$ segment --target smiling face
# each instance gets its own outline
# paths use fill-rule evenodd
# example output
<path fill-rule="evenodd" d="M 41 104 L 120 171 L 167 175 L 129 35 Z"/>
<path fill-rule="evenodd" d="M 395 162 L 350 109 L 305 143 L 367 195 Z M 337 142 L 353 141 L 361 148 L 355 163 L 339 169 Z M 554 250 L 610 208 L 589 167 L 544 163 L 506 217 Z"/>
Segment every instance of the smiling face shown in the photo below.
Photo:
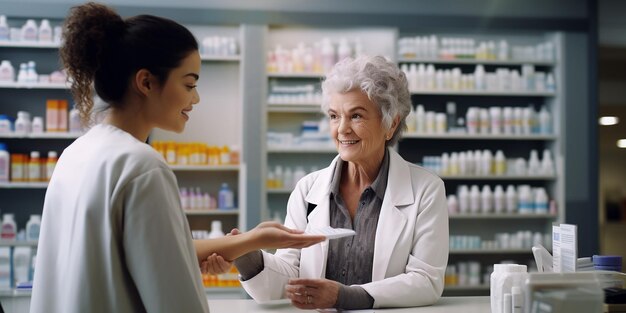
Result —
<path fill-rule="evenodd" d="M 342 160 L 359 164 L 365 164 L 373 162 L 380 162 L 384 155 L 385 143 L 393 134 L 397 126 L 397 122 L 387 131 L 383 125 L 380 110 L 365 94 L 358 90 L 354 90 L 344 93 L 335 93 L 330 96 L 328 115 L 330 120 L 331 135 L 335 142 L 337 149 Z"/>
<path fill-rule="evenodd" d="M 193 105 L 198 103 L 200 99 L 196 88 L 196 84 L 198 80 L 201 66 L 201 60 L 198 52 L 194 51 L 185 58 L 178 67 L 170 71 L 167 80 L 162 84 L 157 84 L 158 88 L 157 92 L 151 96 L 151 102 L 153 102 L 151 116 L 155 127 L 180 133 L 184 130 L 186 123 L 189 119 L 189 115 Z"/>

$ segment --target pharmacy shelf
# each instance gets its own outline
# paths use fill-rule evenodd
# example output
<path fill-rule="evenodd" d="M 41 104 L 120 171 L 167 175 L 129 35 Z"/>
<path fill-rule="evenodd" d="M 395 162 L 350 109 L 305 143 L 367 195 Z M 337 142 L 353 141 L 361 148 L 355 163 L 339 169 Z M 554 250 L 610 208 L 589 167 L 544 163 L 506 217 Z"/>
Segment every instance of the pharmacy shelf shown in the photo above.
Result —
<path fill-rule="evenodd" d="M 245 292 L 245 290 L 241 287 L 205 287 L 205 292 L 208 293 L 222 294 L 225 293 L 236 293 Z"/>
<path fill-rule="evenodd" d="M 7 298 L 26 297 L 31 297 L 32 293 L 32 289 L 12 289 L 8 290 L 0 290 L 0 298 Z"/>
<path fill-rule="evenodd" d="M 530 254 L 532 253 L 531 249 L 468 249 L 458 250 L 450 249 L 449 252 L 450 255 L 455 254 L 467 254 L 476 255 L 481 254 L 485 255 L 504 254 Z"/>
<path fill-rule="evenodd" d="M 37 133 L 23 134 L 17 134 L 13 133 L 5 134 L 0 134 L 0 138 L 7 138 L 30 139 L 75 139 L 81 136 L 83 133 L 74 133 L 60 132 L 56 133 L 52 132 L 47 132 L 43 133 L 35 134 Z"/>
<path fill-rule="evenodd" d="M 497 60 L 475 59 L 444 59 L 422 58 L 409 58 L 399 57 L 397 63 L 414 63 L 437 64 L 450 64 L 452 65 L 457 64 L 461 65 L 465 64 L 472 65 L 476 65 L 480 64 L 485 65 L 492 65 L 515 66 L 529 65 L 542 66 L 555 66 L 557 62 L 551 61 L 521 60 Z"/>
<path fill-rule="evenodd" d="M 556 95 L 556 92 L 525 91 L 486 91 L 464 90 L 413 90 L 415 91 L 410 91 L 411 95 L 431 95 L 454 96 L 486 96 L 509 97 L 552 97 Z"/>
<path fill-rule="evenodd" d="M 280 189 L 276 188 L 268 188 L 267 191 L 268 194 L 292 194 L 290 193 L 294 190 L 293 189 L 281 188 Z"/>
<path fill-rule="evenodd" d="M 283 148 L 271 147 L 267 149 L 267 153 L 307 153 L 330 154 L 336 154 L 337 150 L 333 147 L 285 147 Z"/>
<path fill-rule="evenodd" d="M 57 49 L 60 47 L 60 43 L 50 42 L 22 42 L 8 41 L 0 40 L 0 48 L 32 48 L 53 49 Z"/>
<path fill-rule="evenodd" d="M 230 55 L 226 56 L 222 55 L 201 55 L 201 60 L 204 62 L 239 62 L 242 58 L 238 55 Z"/>
<path fill-rule="evenodd" d="M 212 210 L 186 210 L 184 211 L 187 216 L 219 216 L 234 215 L 238 215 L 239 213 L 239 209 L 231 209 L 225 210 L 219 209 L 216 209 Z"/>
<path fill-rule="evenodd" d="M 408 139 L 417 139 L 448 140 L 513 140 L 536 141 L 553 141 L 557 139 L 557 135 L 509 135 L 501 134 L 497 135 L 489 134 L 470 134 L 464 133 L 454 134 L 456 133 L 448 134 L 431 134 L 405 133 L 401 138 Z"/>
<path fill-rule="evenodd" d="M 490 213 L 488 214 L 450 214 L 449 217 L 450 221 L 455 219 L 460 220 L 477 219 L 475 220 L 486 219 L 545 219 L 554 219 L 558 216 L 551 214 L 522 214 L 518 213 L 514 214 L 508 214 L 504 213 L 502 214 Z"/>
<path fill-rule="evenodd" d="M 447 285 L 443 287 L 445 291 L 485 291 L 490 289 L 490 285 L 473 285 L 475 286 L 469 285 L 457 285 L 449 286 L 451 285 Z"/>
<path fill-rule="evenodd" d="M 267 73 L 268 78 L 317 78 L 321 79 L 325 77 L 325 75 L 320 73 L 282 73 L 277 72 L 273 73 Z"/>
<path fill-rule="evenodd" d="M 10 182 L 8 183 L 0 183 L 0 189 L 46 189 L 49 183 L 45 182 Z"/>
<path fill-rule="evenodd" d="M 174 171 L 240 171 L 240 165 L 170 165 L 170 168 Z"/>
<path fill-rule="evenodd" d="M 291 104 L 282 104 L 268 103 L 267 111 L 275 113 L 317 113 L 322 114 L 321 109 L 321 105 L 318 103 L 313 103 Z"/>
<path fill-rule="evenodd" d="M 35 247 L 38 245 L 38 241 L 6 241 L 0 240 L 0 247 Z"/>
<path fill-rule="evenodd" d="M 445 180 L 506 180 L 526 181 L 539 180 L 555 180 L 557 176 L 551 175 L 508 175 L 498 176 L 492 175 L 488 176 L 470 175 L 440 175 L 441 178 Z"/>
<path fill-rule="evenodd" d="M 0 82 L 0 88 L 21 89 L 70 89 L 70 85 L 63 83 L 29 83 L 7 82 Z"/>

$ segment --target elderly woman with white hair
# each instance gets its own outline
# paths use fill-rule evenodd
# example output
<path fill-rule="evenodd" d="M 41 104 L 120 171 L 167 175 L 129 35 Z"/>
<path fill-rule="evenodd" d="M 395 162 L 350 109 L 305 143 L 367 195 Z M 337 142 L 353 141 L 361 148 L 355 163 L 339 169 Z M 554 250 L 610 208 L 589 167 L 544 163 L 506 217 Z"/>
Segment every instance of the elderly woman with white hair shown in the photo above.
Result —
<path fill-rule="evenodd" d="M 256 301 L 267 301 L 288 297 L 296 307 L 304 309 L 326 308 L 355 309 L 421 306 L 436 303 L 443 290 L 445 269 L 448 257 L 448 219 L 443 181 L 431 172 L 406 161 L 391 148 L 398 140 L 406 127 L 405 119 L 410 111 L 411 101 L 406 78 L 396 65 L 378 56 L 342 60 L 334 67 L 322 84 L 323 98 L 322 110 L 330 120 L 331 137 L 334 141 L 339 154 L 327 168 L 312 173 L 300 180 L 289 198 L 285 223 L 287 227 L 304 230 L 328 227 L 353 229 L 357 235 L 328 241 L 303 249 L 280 249 L 274 255 L 258 250 L 241 257 L 234 262 L 240 272 L 243 287 Z"/>

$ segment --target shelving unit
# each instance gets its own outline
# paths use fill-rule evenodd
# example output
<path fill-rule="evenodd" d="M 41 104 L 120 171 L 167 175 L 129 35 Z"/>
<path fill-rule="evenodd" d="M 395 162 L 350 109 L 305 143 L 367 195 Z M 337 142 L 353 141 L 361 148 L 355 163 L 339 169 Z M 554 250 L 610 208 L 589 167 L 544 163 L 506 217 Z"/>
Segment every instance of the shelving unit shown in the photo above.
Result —
<path fill-rule="evenodd" d="M 553 43 L 555 48 L 555 61 L 451 59 L 413 58 L 398 57 L 398 64 L 433 64 L 435 69 L 459 67 L 462 73 L 472 73 L 478 64 L 482 64 L 488 72 L 492 72 L 497 68 L 519 69 L 526 64 L 534 65 L 537 71 L 549 71 L 555 74 L 556 82 L 556 92 L 532 91 L 485 91 L 463 90 L 411 90 L 413 105 L 422 104 L 426 110 L 446 113 L 446 102 L 455 101 L 457 117 L 464 117 L 469 106 L 484 108 L 494 106 L 527 107 L 531 102 L 537 110 L 540 106 L 546 106 L 551 114 L 554 134 L 544 135 L 503 135 L 454 133 L 436 134 L 406 133 L 398 146 L 399 153 L 410 162 L 421 163 L 422 156 L 479 149 L 493 151 L 502 150 L 507 158 L 528 157 L 531 149 L 541 150 L 546 149 L 551 150 L 555 164 L 555 175 L 518 175 L 514 176 L 441 175 L 446 187 L 447 195 L 456 194 L 459 185 L 489 185 L 492 190 L 495 185 L 511 185 L 527 184 L 533 187 L 545 187 L 551 199 L 557 200 L 558 214 L 450 214 L 450 236 L 480 236 L 484 240 L 493 240 L 496 233 L 514 233 L 521 230 L 528 230 L 545 234 L 550 232 L 552 222 L 564 220 L 565 204 L 564 186 L 563 123 L 560 119 L 565 116 L 563 100 L 563 69 L 559 67 L 563 58 L 563 47 L 562 35 L 558 33 L 536 33 L 523 35 L 481 34 L 466 35 L 448 34 L 436 34 L 439 39 L 443 36 L 472 38 L 479 40 L 494 40 L 507 39 L 510 45 L 533 45 L 540 42 L 549 41 Z M 533 258 L 530 249 L 468 249 L 466 250 L 450 250 L 449 265 L 470 261 L 478 261 L 481 265 L 481 281 L 486 267 L 504 260 L 513 260 L 524 265 Z M 444 295 L 487 295 L 488 286 L 445 286 Z"/>

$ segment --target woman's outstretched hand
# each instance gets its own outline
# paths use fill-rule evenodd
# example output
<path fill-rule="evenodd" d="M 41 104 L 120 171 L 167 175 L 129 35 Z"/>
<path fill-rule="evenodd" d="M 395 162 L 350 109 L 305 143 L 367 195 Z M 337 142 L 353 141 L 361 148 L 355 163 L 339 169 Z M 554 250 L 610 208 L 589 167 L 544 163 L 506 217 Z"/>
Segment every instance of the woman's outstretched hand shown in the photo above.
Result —
<path fill-rule="evenodd" d="M 254 244 L 260 249 L 298 248 L 304 248 L 318 243 L 325 240 L 326 236 L 316 235 L 308 235 L 303 233 L 303 231 L 291 229 L 286 227 L 280 223 L 271 221 L 261 223 L 248 233 L 253 237 Z"/>

